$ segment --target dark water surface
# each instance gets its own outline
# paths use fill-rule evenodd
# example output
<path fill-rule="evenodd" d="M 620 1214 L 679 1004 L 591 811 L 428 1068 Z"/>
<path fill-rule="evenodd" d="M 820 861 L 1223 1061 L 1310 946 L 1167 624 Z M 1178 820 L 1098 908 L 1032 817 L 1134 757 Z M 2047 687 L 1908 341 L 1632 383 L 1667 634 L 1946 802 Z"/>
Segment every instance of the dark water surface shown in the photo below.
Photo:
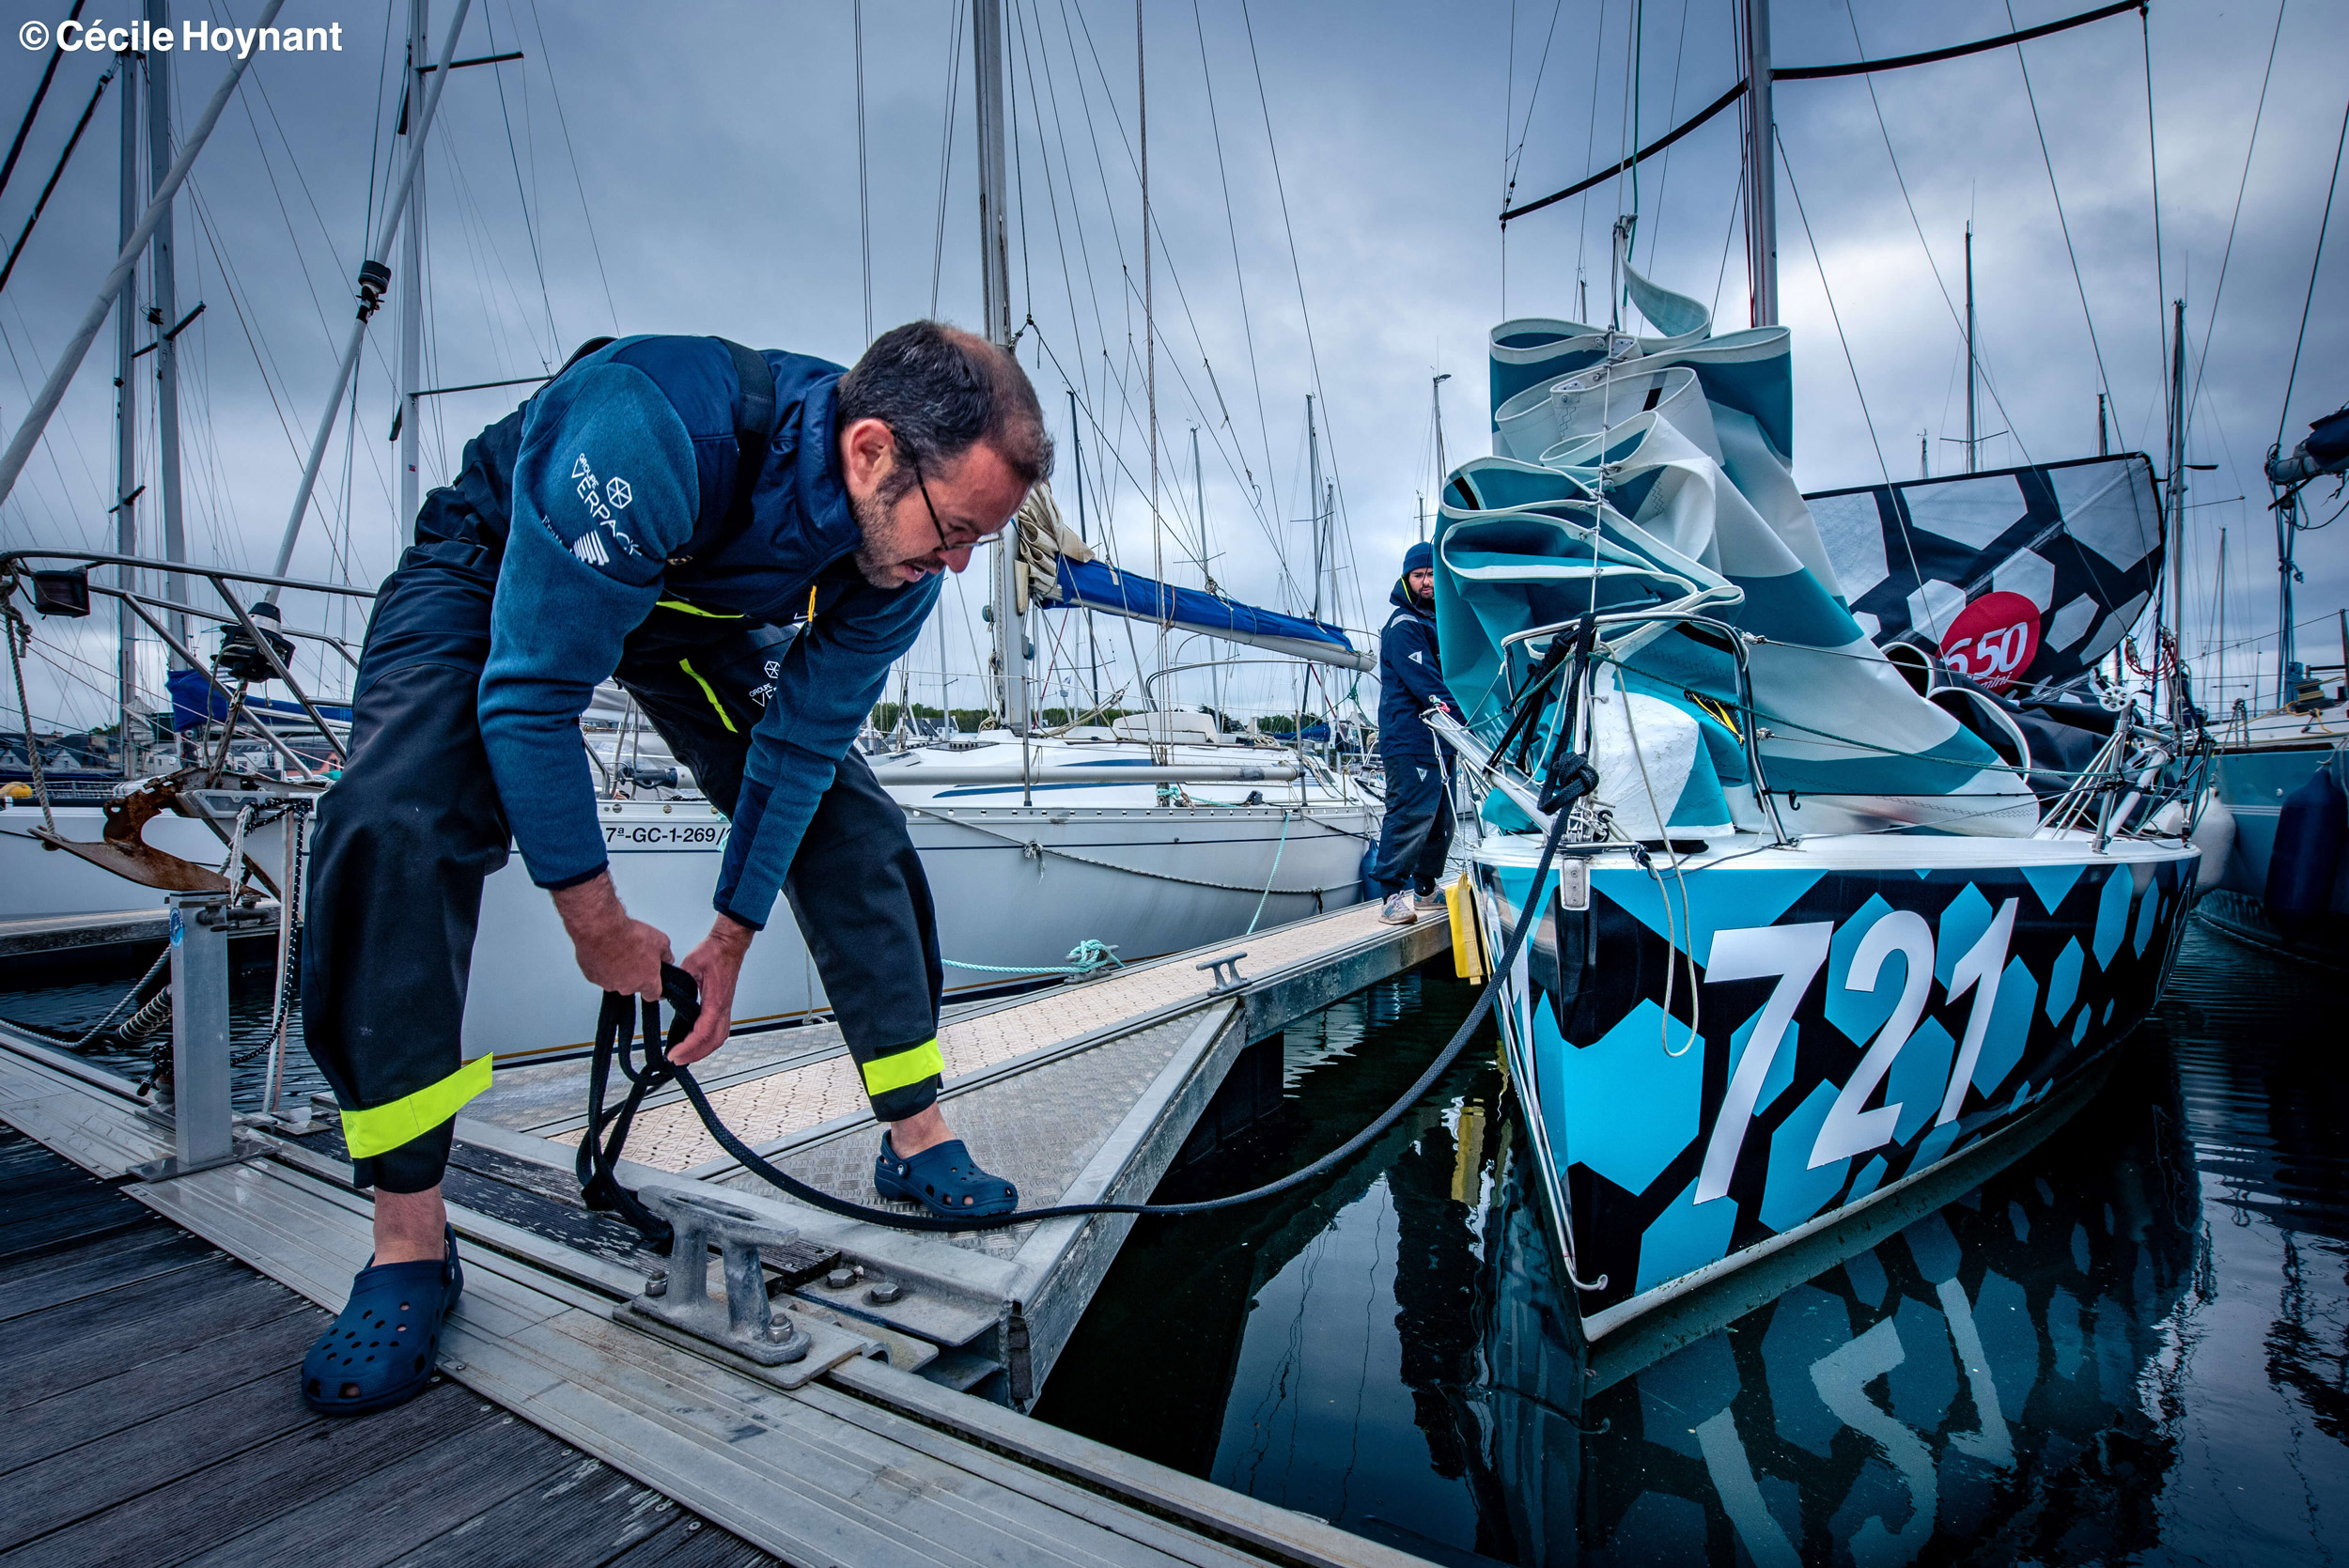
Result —
<path fill-rule="evenodd" d="M 144 1001 L 166 985 L 163 973 L 148 980 L 130 1005 L 116 1010 L 147 973 L 152 952 L 134 960 L 75 964 L 61 979 L 46 979 L 23 968 L 0 981 L 0 1017 L 70 1047 L 114 1013 L 105 1033 L 80 1048 L 85 1059 L 142 1080 L 159 1061 L 168 1062 L 170 1036 L 168 1022 L 142 1042 L 126 1045 L 116 1036 Z M 263 942 L 234 949 L 230 990 L 233 1106 L 238 1111 L 258 1111 L 266 1095 L 274 981 L 274 945 Z M 294 1106 L 328 1087 L 303 1048 L 298 1005 L 288 1017 L 280 1103 Z"/>
<path fill-rule="evenodd" d="M 1524 1196 L 1523 1145 L 1487 1039 L 1383 1141 L 1315 1187 L 1226 1215 L 1141 1222 L 1050 1381 L 1037 1414 L 1063 1426 L 1442 1561 L 1895 1565 L 1914 1562 L 2308 1563 L 2349 1557 L 2349 1040 L 2341 982 L 2195 930 L 2166 999 L 2101 1095 L 2037 1150 L 1956 1203 L 1614 1386 L 1589 1391 L 1537 1217 Z M 1470 988 L 1422 973 L 1388 983 L 1291 1029 L 1284 1047 L 1290 1099 L 1254 1136 L 1169 1179 L 1163 1198 L 1240 1189 L 1335 1146 L 1407 1086 L 1468 1010 Z"/>

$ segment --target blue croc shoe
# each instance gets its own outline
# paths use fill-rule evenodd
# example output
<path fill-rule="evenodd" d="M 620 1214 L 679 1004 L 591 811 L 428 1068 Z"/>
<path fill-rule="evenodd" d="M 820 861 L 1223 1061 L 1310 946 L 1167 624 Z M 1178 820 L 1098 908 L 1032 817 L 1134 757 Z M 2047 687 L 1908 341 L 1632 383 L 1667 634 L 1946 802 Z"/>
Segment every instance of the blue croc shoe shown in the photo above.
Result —
<path fill-rule="evenodd" d="M 445 1258 L 366 1266 L 355 1278 L 343 1312 L 307 1352 L 302 1369 L 303 1394 L 309 1407 L 323 1414 L 355 1416 L 370 1414 L 402 1404 L 422 1392 L 430 1382 L 443 1322 L 462 1293 L 463 1280 L 454 1233 L 448 1230 Z"/>
<path fill-rule="evenodd" d="M 988 1218 L 1011 1213 L 1019 1207 L 1016 1187 L 978 1168 L 961 1140 L 950 1140 L 910 1156 L 899 1157 L 895 1153 L 886 1132 L 876 1165 L 874 1185 L 883 1197 L 915 1202 L 941 1219 Z"/>

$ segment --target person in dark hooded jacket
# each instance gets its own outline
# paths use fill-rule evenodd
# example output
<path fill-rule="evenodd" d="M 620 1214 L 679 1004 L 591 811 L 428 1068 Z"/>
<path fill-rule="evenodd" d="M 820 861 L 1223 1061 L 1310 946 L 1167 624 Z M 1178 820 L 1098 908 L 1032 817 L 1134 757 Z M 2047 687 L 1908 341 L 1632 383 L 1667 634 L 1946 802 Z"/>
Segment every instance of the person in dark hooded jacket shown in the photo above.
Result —
<path fill-rule="evenodd" d="M 1453 832 L 1444 763 L 1438 741 L 1421 716 L 1433 706 L 1460 717 L 1460 708 L 1440 675 L 1433 605 L 1433 548 L 1423 541 L 1409 548 L 1390 600 L 1397 607 L 1380 635 L 1379 747 L 1385 769 L 1386 800 L 1379 849 L 1370 876 L 1374 886 L 1387 894 L 1380 918 L 1387 924 L 1412 924 L 1422 911 L 1442 907 L 1434 886 L 1443 869 Z"/>

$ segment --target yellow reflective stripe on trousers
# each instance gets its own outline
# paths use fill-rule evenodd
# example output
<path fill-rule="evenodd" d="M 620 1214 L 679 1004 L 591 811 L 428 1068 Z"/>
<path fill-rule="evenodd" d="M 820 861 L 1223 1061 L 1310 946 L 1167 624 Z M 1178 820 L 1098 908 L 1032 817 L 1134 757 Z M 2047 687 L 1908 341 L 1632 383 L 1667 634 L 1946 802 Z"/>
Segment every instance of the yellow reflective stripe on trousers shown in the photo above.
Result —
<path fill-rule="evenodd" d="M 706 618 L 744 619 L 742 613 L 713 611 L 695 606 L 678 599 L 665 598 L 657 601 L 657 608 L 668 609 Z"/>
<path fill-rule="evenodd" d="M 728 733 L 737 733 L 737 728 L 713 689 L 693 668 L 689 660 L 679 660 L 679 666 L 700 688 L 715 710 L 721 722 Z"/>
<path fill-rule="evenodd" d="M 864 1063 L 860 1070 L 868 1096 L 875 1097 L 917 1083 L 932 1076 L 942 1076 L 942 1057 L 936 1038 L 925 1043 Z"/>
<path fill-rule="evenodd" d="M 492 1056 L 486 1053 L 463 1064 L 458 1071 L 431 1085 L 382 1106 L 365 1110 L 342 1110 L 341 1114 L 345 1143 L 351 1158 L 366 1158 L 396 1149 L 451 1120 L 460 1109 L 490 1085 Z"/>

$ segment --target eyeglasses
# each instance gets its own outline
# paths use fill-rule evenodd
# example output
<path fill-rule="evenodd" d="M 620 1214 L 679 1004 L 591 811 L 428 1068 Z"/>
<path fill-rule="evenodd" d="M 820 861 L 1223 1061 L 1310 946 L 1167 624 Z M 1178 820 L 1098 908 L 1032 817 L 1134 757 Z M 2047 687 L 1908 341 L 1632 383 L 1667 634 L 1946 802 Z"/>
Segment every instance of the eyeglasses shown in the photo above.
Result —
<path fill-rule="evenodd" d="M 939 537 L 941 553 L 974 547 L 984 536 L 984 532 L 973 529 L 968 538 L 950 538 L 940 519 L 926 487 L 926 482 L 918 459 L 910 447 L 901 442 L 898 449 L 903 452 L 913 472 L 927 512 Z"/>

